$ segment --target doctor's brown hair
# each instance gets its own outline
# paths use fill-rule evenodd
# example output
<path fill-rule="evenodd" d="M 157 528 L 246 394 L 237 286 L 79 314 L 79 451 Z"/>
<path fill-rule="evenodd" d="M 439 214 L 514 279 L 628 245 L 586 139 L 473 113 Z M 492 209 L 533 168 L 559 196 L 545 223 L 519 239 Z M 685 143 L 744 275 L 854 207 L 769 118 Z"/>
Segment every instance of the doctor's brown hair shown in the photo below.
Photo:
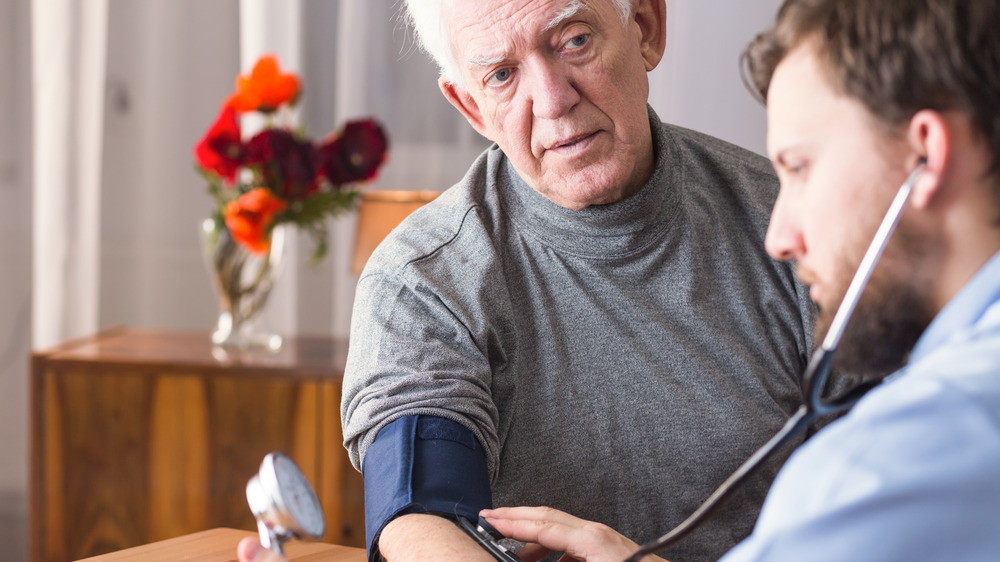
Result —
<path fill-rule="evenodd" d="M 775 68 L 791 50 L 808 41 L 814 45 L 832 87 L 840 93 L 858 100 L 887 131 L 898 131 L 921 109 L 962 111 L 988 146 L 992 157 L 988 173 L 1000 179 L 1000 0 L 786 0 L 779 10 L 774 27 L 757 36 L 743 52 L 741 69 L 748 86 L 765 101 Z"/>

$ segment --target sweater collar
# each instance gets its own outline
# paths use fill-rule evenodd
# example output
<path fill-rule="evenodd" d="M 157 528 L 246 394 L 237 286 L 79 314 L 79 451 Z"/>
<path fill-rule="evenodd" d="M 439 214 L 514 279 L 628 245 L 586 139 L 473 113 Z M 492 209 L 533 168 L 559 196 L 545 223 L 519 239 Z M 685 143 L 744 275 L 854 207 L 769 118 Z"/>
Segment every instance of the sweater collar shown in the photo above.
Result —
<path fill-rule="evenodd" d="M 581 210 L 571 210 L 557 205 L 530 187 L 518 174 L 508 159 L 504 158 L 499 171 L 502 186 L 500 195 L 510 210 L 511 219 L 518 229 L 558 250 L 590 258 L 613 258 L 627 256 L 641 251 L 665 234 L 665 227 L 678 208 L 680 199 L 677 186 L 681 185 L 679 170 L 668 169 L 667 163 L 671 161 L 672 141 L 652 108 L 647 106 L 653 142 L 654 166 L 651 176 L 638 192 L 627 198 L 611 204 L 590 206 Z"/>

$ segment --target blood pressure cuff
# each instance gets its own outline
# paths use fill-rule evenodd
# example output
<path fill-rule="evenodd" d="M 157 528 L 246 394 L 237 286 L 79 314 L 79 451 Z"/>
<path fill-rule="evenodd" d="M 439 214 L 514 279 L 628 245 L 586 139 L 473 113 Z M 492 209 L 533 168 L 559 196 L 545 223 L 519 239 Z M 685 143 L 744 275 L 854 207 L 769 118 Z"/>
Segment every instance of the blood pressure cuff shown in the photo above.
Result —
<path fill-rule="evenodd" d="M 377 540 L 386 523 L 397 516 L 413 513 L 430 513 L 453 519 L 460 515 L 476 522 L 480 510 L 493 507 L 485 454 L 474 434 L 459 423 L 443 418 L 428 416 L 405 416 L 383 427 L 366 453 L 363 464 L 366 524 L 366 543 L 369 561 L 379 560 Z"/>

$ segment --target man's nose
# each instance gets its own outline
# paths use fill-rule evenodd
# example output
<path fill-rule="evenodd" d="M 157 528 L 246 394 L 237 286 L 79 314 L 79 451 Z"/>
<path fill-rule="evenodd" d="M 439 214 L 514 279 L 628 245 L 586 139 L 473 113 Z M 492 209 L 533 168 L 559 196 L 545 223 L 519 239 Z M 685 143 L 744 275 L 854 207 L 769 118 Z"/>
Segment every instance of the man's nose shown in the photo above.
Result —
<path fill-rule="evenodd" d="M 534 69 L 532 83 L 532 110 L 535 117 L 545 119 L 555 119 L 564 115 L 581 100 L 580 92 L 576 88 L 571 74 L 557 64 L 547 63 L 538 63 Z"/>
<path fill-rule="evenodd" d="M 787 261 L 800 259 L 805 254 L 805 242 L 798 218 L 787 197 L 779 195 L 772 212 L 765 240 L 765 248 L 769 255 L 776 260 Z"/>

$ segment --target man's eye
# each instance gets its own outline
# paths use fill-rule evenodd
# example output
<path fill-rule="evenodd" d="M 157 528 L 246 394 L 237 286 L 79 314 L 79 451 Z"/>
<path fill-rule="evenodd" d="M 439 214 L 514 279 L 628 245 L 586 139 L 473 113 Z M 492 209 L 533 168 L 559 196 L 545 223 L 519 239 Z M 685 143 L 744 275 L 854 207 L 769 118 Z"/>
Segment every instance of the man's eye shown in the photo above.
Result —
<path fill-rule="evenodd" d="M 513 72 L 511 68 L 501 68 L 496 71 L 490 75 L 487 79 L 487 84 L 492 85 L 498 85 L 502 84 L 508 80 L 511 76 Z"/>
<path fill-rule="evenodd" d="M 590 35 L 588 34 L 582 34 L 576 36 L 572 38 L 564 44 L 564 48 L 571 49 L 577 49 L 584 46 L 588 42 Z"/>

